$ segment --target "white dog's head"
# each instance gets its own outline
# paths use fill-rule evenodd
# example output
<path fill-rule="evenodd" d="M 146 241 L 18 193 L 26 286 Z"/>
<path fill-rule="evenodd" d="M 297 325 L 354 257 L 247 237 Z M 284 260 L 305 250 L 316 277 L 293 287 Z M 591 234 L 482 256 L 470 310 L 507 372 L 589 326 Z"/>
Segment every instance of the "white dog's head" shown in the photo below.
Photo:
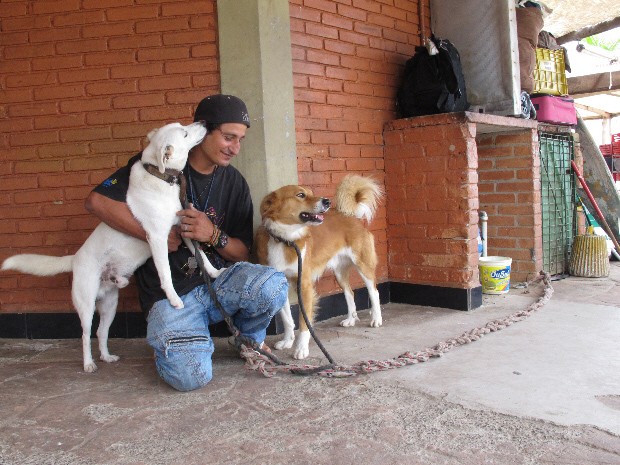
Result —
<path fill-rule="evenodd" d="M 150 163 L 156 166 L 161 173 L 164 173 L 167 168 L 182 170 L 187 161 L 189 150 L 200 143 L 204 138 L 207 132 L 203 122 L 197 122 L 184 126 L 179 123 L 172 123 L 151 131 L 147 136 L 149 143 L 142 153 L 142 161 L 146 163 Z"/>

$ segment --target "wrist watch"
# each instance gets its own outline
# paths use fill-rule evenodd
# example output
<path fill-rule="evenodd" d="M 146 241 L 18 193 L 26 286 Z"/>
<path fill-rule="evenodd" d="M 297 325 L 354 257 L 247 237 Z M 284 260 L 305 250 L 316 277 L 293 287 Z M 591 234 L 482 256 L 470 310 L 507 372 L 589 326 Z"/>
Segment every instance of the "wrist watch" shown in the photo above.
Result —
<path fill-rule="evenodd" d="M 225 248 L 228 243 L 229 238 L 225 232 L 221 231 L 217 243 L 213 246 L 217 249 Z"/>

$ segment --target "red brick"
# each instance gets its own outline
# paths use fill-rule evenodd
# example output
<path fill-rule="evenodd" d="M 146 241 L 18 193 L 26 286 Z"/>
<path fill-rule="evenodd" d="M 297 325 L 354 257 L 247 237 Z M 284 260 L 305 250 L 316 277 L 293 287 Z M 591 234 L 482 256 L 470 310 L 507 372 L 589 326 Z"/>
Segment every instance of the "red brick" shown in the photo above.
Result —
<path fill-rule="evenodd" d="M 50 160 L 44 161 L 32 161 L 16 162 L 14 170 L 15 174 L 26 174 L 47 173 L 60 172 L 63 170 L 63 166 L 62 161 L 56 160 L 54 161 Z"/>
<path fill-rule="evenodd" d="M 38 15 L 42 14 L 51 13 L 61 13 L 69 11 L 76 11 L 80 9 L 80 4 L 79 0 L 54 0 L 56 1 L 40 2 L 35 2 L 32 6 L 32 14 Z"/>
<path fill-rule="evenodd" d="M 24 45 L 6 46 L 4 49 L 4 54 L 6 58 L 11 60 L 23 58 L 44 57 L 54 55 L 54 43 L 46 43 L 48 44 L 32 45 L 33 44 Z"/>
<path fill-rule="evenodd" d="M 43 145 L 47 144 L 51 142 L 57 142 L 59 139 L 59 135 L 57 131 L 38 131 L 25 134 L 12 134 L 9 139 L 11 146 L 36 145 Z"/>
<path fill-rule="evenodd" d="M 135 80 L 124 80 L 120 81 L 114 81 L 86 84 L 86 91 L 91 95 L 110 95 L 128 93 L 137 91 L 137 84 Z"/>
<path fill-rule="evenodd" d="M 165 97 L 160 93 L 156 93 L 154 94 L 143 94 L 126 96 L 113 98 L 113 108 L 141 108 L 155 106 L 165 106 Z"/>
<path fill-rule="evenodd" d="M 62 100 L 60 103 L 60 113 L 77 113 L 97 111 L 111 109 L 112 106 L 110 97 L 96 98 L 90 97 L 92 98 L 85 98 L 77 100 Z"/>
<path fill-rule="evenodd" d="M 49 115 L 58 113 L 57 103 L 53 102 L 46 102 L 44 103 L 33 103 L 15 104 L 8 107 L 8 116 L 12 118 L 40 115 Z"/>
<path fill-rule="evenodd" d="M 174 61 L 176 62 L 165 63 L 164 68 L 166 74 L 173 74 L 177 73 L 182 74 L 193 73 L 218 72 L 218 62 L 215 57 L 208 59 L 199 59 L 195 58 L 188 61 Z"/>
<path fill-rule="evenodd" d="M 91 143 L 91 152 L 94 154 L 125 153 L 129 152 L 132 153 L 136 153 L 140 151 L 142 147 L 141 146 L 140 140 L 130 139 L 132 140 L 123 140 L 97 141 Z"/>
<path fill-rule="evenodd" d="M 81 126 L 84 125 L 84 115 L 55 115 L 53 116 L 41 116 L 35 117 L 34 121 L 35 125 L 35 129 L 40 129 L 61 128 Z"/>
<path fill-rule="evenodd" d="M 142 63 L 138 64 L 134 63 L 126 65 L 111 67 L 110 76 L 113 79 L 123 79 L 150 76 L 160 76 L 163 72 L 163 65 L 160 63 L 154 63 L 150 64 Z"/>
<path fill-rule="evenodd" d="M 96 38 L 92 39 L 84 39 L 77 41 L 60 42 L 56 44 L 56 51 L 60 54 L 70 54 L 83 53 L 97 51 L 103 51 L 107 50 L 107 40 L 104 38 Z M 60 66 L 63 67 L 75 67 L 73 66 Z M 81 60 L 81 57 L 77 57 Z"/>
<path fill-rule="evenodd" d="M 55 101 L 60 101 L 65 98 L 81 97 L 85 95 L 84 84 L 76 84 L 74 85 L 53 85 L 45 86 L 40 88 L 34 89 L 34 100 L 40 101 L 41 100 L 47 100 L 52 99 Z"/>
<path fill-rule="evenodd" d="M 190 51 L 189 47 L 165 47 L 167 48 L 146 49 L 138 50 L 137 55 L 138 62 L 147 61 L 156 61 L 161 62 L 167 60 L 186 59 L 190 57 Z M 192 50 L 196 48 L 195 46 Z"/>
<path fill-rule="evenodd" d="M 19 232 L 24 233 L 31 233 L 53 231 L 67 231 L 67 221 L 63 219 L 45 218 L 43 219 L 30 219 L 27 221 L 22 221 L 18 223 Z"/>
<path fill-rule="evenodd" d="M 305 33 L 310 35 L 319 37 L 327 39 L 338 39 L 338 29 L 334 27 L 326 26 L 322 24 L 312 23 L 305 23 Z M 297 36 L 303 41 L 303 31 Z"/>
<path fill-rule="evenodd" d="M 339 33 L 339 39 L 344 42 L 352 43 L 358 45 L 367 46 L 369 43 L 367 35 L 354 32 L 347 31 L 341 30 Z"/>
<path fill-rule="evenodd" d="M 325 159 L 322 160 L 313 160 L 312 165 L 313 171 L 317 172 L 326 171 L 335 171 L 339 170 L 341 171 L 346 169 L 345 160 Z"/>
<path fill-rule="evenodd" d="M 304 0 L 304 6 L 307 8 L 311 8 L 320 10 L 332 13 L 336 13 L 337 9 L 337 5 L 333 1 L 325 0 Z"/>
<path fill-rule="evenodd" d="M 85 82 L 90 82 L 100 80 L 108 80 L 110 76 L 108 69 L 81 69 L 83 70 L 64 71 L 58 72 L 58 79 L 60 83 Z"/>
<path fill-rule="evenodd" d="M 363 159 L 350 159 L 346 160 L 346 167 L 347 171 L 366 172 L 375 170 L 375 164 L 374 160 L 370 159 Z"/>
<path fill-rule="evenodd" d="M 128 36 L 134 34 L 134 25 L 130 22 L 113 24 L 108 22 L 104 24 L 98 25 L 90 25 L 82 27 L 82 37 L 87 38 L 103 37 L 107 38 L 115 36 Z"/>
<path fill-rule="evenodd" d="M 342 109 L 335 107 L 332 105 L 323 105 L 309 104 L 310 111 L 310 115 L 319 118 L 338 118 L 338 119 L 342 118 Z"/>
<path fill-rule="evenodd" d="M 162 16 L 197 15 L 208 15 L 214 13 L 214 2 L 200 1 L 202 2 L 189 2 L 173 4 L 174 3 L 166 3 L 162 4 Z"/>
<path fill-rule="evenodd" d="M 38 178 L 39 186 L 43 188 L 54 187 L 62 187 L 80 185 L 90 185 L 88 173 L 67 174 L 69 173 L 58 174 L 46 173 Z"/>
<path fill-rule="evenodd" d="M 216 42 L 216 30 L 197 30 L 197 31 L 165 33 L 163 35 L 163 41 L 164 45 L 175 45 L 191 43 Z M 159 21 L 152 23 L 156 30 L 159 23 Z"/>
<path fill-rule="evenodd" d="M 80 144 L 72 143 L 68 144 L 65 143 L 61 144 L 45 144 L 37 148 L 38 155 L 42 158 L 52 158 L 74 156 L 81 156 L 89 153 L 89 149 L 88 144 Z"/>
<path fill-rule="evenodd" d="M 46 189 L 26 190 L 22 187 L 19 191 L 14 193 L 14 199 L 16 204 L 44 203 L 48 203 L 57 200 L 63 200 L 62 189 Z"/>
<path fill-rule="evenodd" d="M 134 50 L 149 47 L 157 47 L 162 45 L 162 38 L 161 34 L 134 34 L 133 36 L 112 38 L 108 39 L 108 45 L 111 50 L 126 49 Z"/>

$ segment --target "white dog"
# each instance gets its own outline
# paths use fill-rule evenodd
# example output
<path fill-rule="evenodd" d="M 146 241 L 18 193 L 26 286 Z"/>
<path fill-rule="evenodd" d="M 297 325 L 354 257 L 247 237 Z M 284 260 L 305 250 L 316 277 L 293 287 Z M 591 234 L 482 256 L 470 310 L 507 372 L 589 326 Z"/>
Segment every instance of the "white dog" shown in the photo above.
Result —
<path fill-rule="evenodd" d="M 100 315 L 100 322 L 97 332 L 101 360 L 108 362 L 118 361 L 119 357 L 109 353 L 107 345 L 108 332 L 115 315 L 118 299 L 118 289 L 125 287 L 134 271 L 152 256 L 160 278 L 161 286 L 170 302 L 177 309 L 183 308 L 183 303 L 173 287 L 168 259 L 168 236 L 172 226 L 178 223 L 177 211 L 181 210 L 179 183 L 169 181 L 178 178 L 187 161 L 189 150 L 201 142 L 208 131 L 201 122 L 183 126 L 178 123 L 173 123 L 151 131 L 148 135 L 149 143 L 142 153 L 141 162 L 136 162 L 131 168 L 127 199 L 128 207 L 147 233 L 148 243 L 120 232 L 103 223 L 99 224 L 75 255 L 60 257 L 30 254 L 17 255 L 4 260 L 2 270 L 13 270 L 41 276 L 49 276 L 64 272 L 73 271 L 72 300 L 81 321 L 84 371 L 93 373 L 97 368 L 92 356 L 90 338 L 95 307 Z M 208 273 L 212 277 L 217 277 L 224 270 L 218 270 L 213 267 L 203 252 L 199 250 Z M 191 251 L 195 252 L 192 242 L 184 239 Z"/>

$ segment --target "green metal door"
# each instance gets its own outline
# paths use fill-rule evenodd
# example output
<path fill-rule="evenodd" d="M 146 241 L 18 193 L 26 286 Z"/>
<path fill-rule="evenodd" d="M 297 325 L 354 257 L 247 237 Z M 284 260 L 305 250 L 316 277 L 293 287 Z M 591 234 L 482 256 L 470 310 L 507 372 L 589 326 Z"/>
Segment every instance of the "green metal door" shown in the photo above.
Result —
<path fill-rule="evenodd" d="M 570 248 L 576 232 L 575 207 L 575 181 L 571 169 L 571 161 L 574 157 L 572 135 L 543 132 L 539 132 L 541 171 L 543 263 L 544 270 L 551 275 L 562 275 L 568 272 Z"/>

